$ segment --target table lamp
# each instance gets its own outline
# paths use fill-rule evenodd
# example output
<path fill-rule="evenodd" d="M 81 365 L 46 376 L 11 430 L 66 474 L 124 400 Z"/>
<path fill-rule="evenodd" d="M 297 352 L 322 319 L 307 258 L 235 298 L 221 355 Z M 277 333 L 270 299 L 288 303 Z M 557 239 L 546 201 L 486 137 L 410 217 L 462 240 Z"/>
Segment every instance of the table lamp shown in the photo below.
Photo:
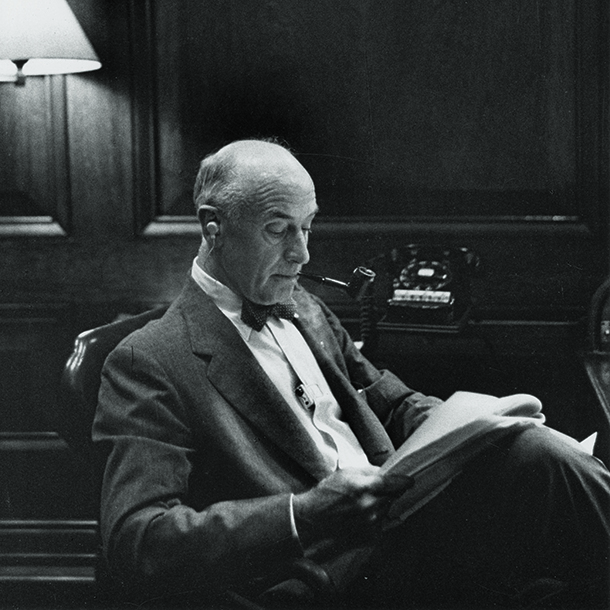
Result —
<path fill-rule="evenodd" d="M 0 81 L 13 82 L 19 85 L 23 85 L 27 76 L 76 73 L 99 69 L 102 64 L 69 6 L 66 0 L 0 0 Z"/>

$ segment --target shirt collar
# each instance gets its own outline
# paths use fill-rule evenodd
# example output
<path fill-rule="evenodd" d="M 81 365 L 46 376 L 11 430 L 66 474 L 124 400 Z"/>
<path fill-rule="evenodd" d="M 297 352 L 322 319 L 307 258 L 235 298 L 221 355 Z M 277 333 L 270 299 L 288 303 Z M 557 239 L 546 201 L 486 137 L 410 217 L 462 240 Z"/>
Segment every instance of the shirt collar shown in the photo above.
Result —
<path fill-rule="evenodd" d="M 241 320 L 242 299 L 228 287 L 214 278 L 202 269 L 197 263 L 197 258 L 195 258 L 192 265 L 191 273 L 192 277 L 199 287 L 212 299 L 215 304 L 222 312 L 235 326 L 245 341 L 249 340 L 253 329 Z"/>

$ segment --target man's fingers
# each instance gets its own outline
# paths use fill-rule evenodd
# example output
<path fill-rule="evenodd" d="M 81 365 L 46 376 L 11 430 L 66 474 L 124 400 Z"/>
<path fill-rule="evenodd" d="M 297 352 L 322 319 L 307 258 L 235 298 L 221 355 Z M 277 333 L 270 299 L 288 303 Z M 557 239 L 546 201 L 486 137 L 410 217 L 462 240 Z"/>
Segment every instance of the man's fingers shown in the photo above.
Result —
<path fill-rule="evenodd" d="M 382 477 L 383 486 L 380 491 L 386 495 L 396 497 L 400 496 L 404 491 L 413 487 L 416 483 L 414 477 L 406 475 L 401 475 L 399 476 L 388 476 Z"/>

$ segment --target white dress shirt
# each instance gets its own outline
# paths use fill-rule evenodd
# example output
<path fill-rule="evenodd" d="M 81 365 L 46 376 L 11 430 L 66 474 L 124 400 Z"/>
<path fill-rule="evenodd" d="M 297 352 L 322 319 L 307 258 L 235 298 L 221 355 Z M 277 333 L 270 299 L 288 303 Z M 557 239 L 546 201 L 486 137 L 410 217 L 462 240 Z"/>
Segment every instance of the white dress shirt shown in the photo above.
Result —
<path fill-rule="evenodd" d="M 231 290 L 201 269 L 195 260 L 192 267 L 192 278 L 214 302 L 223 314 L 232 322 L 259 363 L 290 406 L 324 458 L 329 474 L 340 468 L 352 467 L 357 468 L 369 465 L 367 457 L 350 427 L 343 419 L 341 409 L 333 395 L 323 374 L 302 335 L 291 321 L 270 317 L 261 331 L 255 331 L 241 320 L 242 299 Z"/>

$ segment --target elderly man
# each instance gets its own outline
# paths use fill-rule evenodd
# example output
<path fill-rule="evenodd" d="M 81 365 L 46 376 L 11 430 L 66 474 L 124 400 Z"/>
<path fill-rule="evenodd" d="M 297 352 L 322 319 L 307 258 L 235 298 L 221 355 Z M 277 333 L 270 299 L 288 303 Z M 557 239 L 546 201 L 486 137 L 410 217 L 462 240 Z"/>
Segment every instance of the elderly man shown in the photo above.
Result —
<path fill-rule="evenodd" d="M 521 431 L 492 447 L 439 495 L 395 529 L 384 531 L 383 516 L 395 492 L 377 470 L 440 400 L 417 393 L 388 371 L 378 371 L 361 355 L 335 317 L 321 301 L 298 286 L 298 271 L 309 261 L 308 239 L 318 207 L 311 177 L 288 150 L 268 141 L 236 141 L 203 160 L 193 193 L 204 237 L 185 289 L 163 317 L 125 339 L 106 361 L 93 435 L 105 463 L 101 505 L 102 536 L 109 568 L 121 585 L 146 597 L 191 593 L 194 600 L 213 599 L 227 587 L 248 589 L 257 576 L 282 562 L 306 555 L 326 566 L 346 603 L 359 607 L 486 604 L 519 605 L 555 592 L 555 599 L 592 605 L 603 600 L 609 541 L 610 475 L 599 461 L 559 440 L 543 427 Z"/>

